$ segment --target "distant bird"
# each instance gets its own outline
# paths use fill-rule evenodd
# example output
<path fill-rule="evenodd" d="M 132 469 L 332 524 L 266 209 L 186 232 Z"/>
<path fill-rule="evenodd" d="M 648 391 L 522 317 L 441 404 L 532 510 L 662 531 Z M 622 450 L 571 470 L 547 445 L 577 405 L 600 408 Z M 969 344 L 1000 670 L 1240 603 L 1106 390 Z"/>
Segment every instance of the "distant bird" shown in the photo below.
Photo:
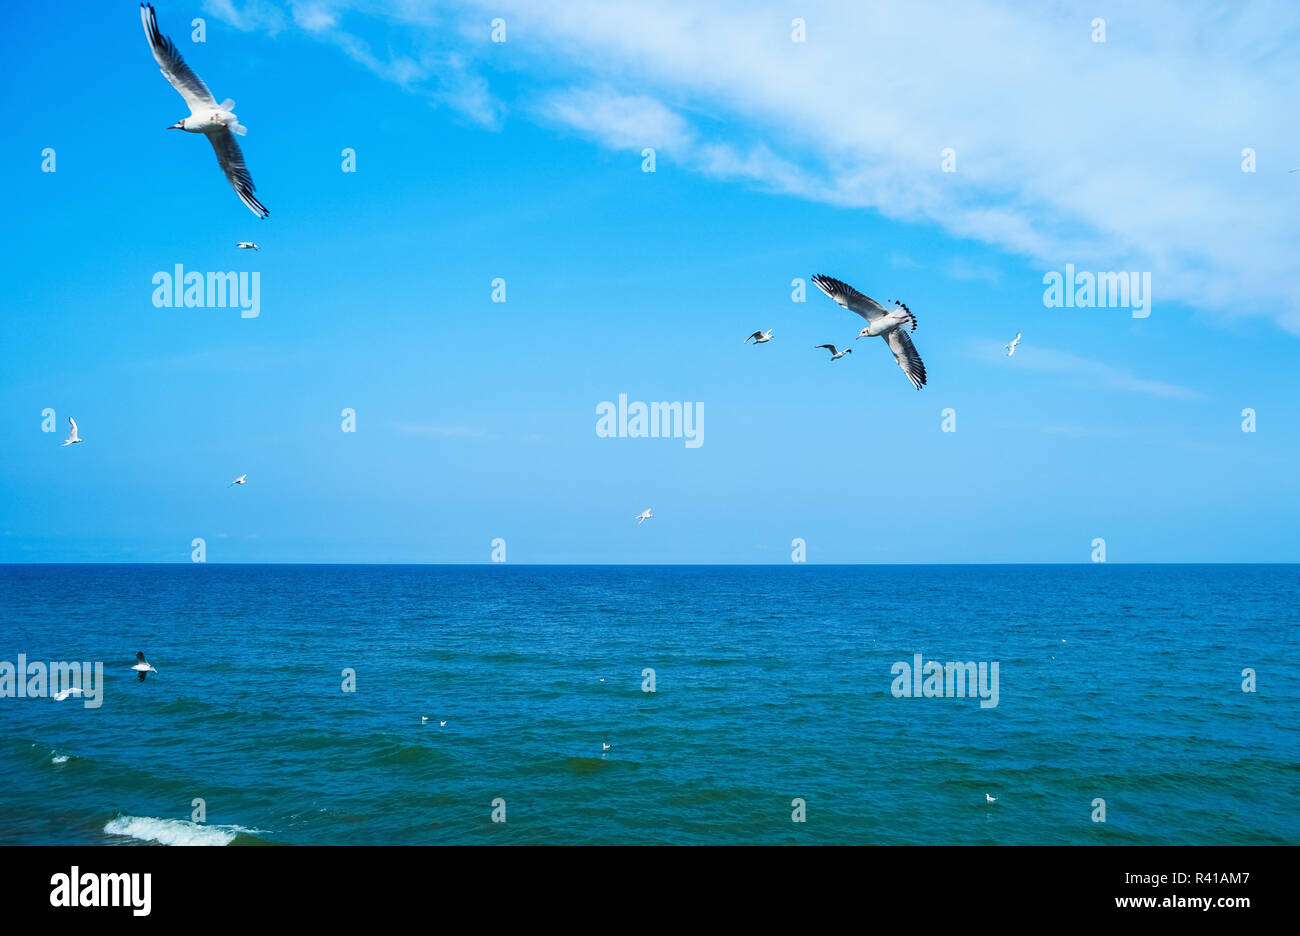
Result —
<path fill-rule="evenodd" d="M 815 285 L 841 306 L 863 317 L 869 323 L 856 338 L 880 336 L 887 342 L 900 367 L 913 385 L 919 390 L 926 384 L 926 373 L 924 365 L 905 328 L 909 326 L 914 331 L 917 325 L 916 318 L 904 303 L 896 302 L 889 310 L 845 283 L 823 275 L 817 275 L 812 278 Z"/>
<path fill-rule="evenodd" d="M 251 242 L 238 242 L 236 246 L 239 249 L 246 249 L 261 250 L 258 244 Z"/>
<path fill-rule="evenodd" d="M 148 672 L 158 673 L 156 669 L 146 661 L 142 651 L 136 654 L 137 663 L 130 668 L 138 672 L 138 680 L 141 682 L 145 681 Z"/>
<path fill-rule="evenodd" d="M 986 793 L 986 802 L 990 804 L 996 802 L 997 798 L 990 795 Z"/>
<path fill-rule="evenodd" d="M 429 720 L 428 716 L 421 716 L 421 724 L 426 724 Z"/>
<path fill-rule="evenodd" d="M 234 480 L 227 486 L 242 485 L 246 484 L 246 480 L 247 474 L 245 473 Z"/>
<path fill-rule="evenodd" d="M 765 332 L 760 330 L 747 337 L 743 343 L 748 343 L 751 339 L 756 344 L 766 343 L 772 339 L 773 330 L 769 329 Z"/>
<path fill-rule="evenodd" d="M 439 723 L 440 727 L 444 727 L 448 724 L 446 720 L 441 720 Z"/>
<path fill-rule="evenodd" d="M 830 359 L 832 362 L 839 359 L 845 355 L 852 353 L 852 349 L 837 350 L 836 346 L 832 344 L 826 344 L 815 346 L 817 348 L 824 348 L 829 350 L 831 354 L 831 358 Z"/>
<path fill-rule="evenodd" d="M 246 131 L 233 112 L 234 102 L 228 99 L 219 104 L 205 84 L 184 61 L 173 42 L 159 31 L 154 10 L 151 4 L 141 3 L 141 18 L 151 51 L 164 76 L 181 95 L 190 109 L 190 115 L 167 128 L 205 134 L 213 147 L 221 169 L 241 200 L 258 218 L 266 218 L 269 212 L 254 195 L 255 187 L 233 134 L 245 135 Z"/>
<path fill-rule="evenodd" d="M 65 442 L 61 443 L 61 447 L 69 445 L 84 442 L 79 437 L 77 424 L 73 418 L 69 417 L 70 429 L 70 433 L 68 438 Z"/>
<path fill-rule="evenodd" d="M 649 519 L 653 519 L 650 507 L 648 508 L 638 515 L 637 514 L 638 525 Z"/>
<path fill-rule="evenodd" d="M 604 751 L 608 751 L 611 749 L 611 745 L 607 743 L 602 743 L 602 750 Z"/>
<path fill-rule="evenodd" d="M 69 687 L 58 692 L 52 697 L 56 701 L 63 701 L 71 695 L 80 696 L 84 694 L 84 689 L 75 687 Z"/>
<path fill-rule="evenodd" d="M 1021 341 L 1021 334 L 1019 331 L 1013 340 L 1013 341 L 1003 346 L 1005 348 L 1009 357 L 1013 355 L 1017 346 Z"/>
<path fill-rule="evenodd" d="M 604 683 L 605 681 L 605 680 L 602 676 L 600 679 L 599 677 L 599 682 Z"/>

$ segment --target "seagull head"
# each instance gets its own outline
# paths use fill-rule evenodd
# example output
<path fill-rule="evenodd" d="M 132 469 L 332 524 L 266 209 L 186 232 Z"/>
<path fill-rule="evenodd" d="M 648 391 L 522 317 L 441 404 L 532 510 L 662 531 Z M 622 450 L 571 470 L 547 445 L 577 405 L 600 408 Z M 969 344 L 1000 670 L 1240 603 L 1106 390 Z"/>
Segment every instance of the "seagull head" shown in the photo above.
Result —
<path fill-rule="evenodd" d="M 864 327 L 856 338 L 858 339 L 869 336 L 869 327 Z"/>
<path fill-rule="evenodd" d="M 184 129 L 184 119 L 181 120 L 166 129 Z"/>

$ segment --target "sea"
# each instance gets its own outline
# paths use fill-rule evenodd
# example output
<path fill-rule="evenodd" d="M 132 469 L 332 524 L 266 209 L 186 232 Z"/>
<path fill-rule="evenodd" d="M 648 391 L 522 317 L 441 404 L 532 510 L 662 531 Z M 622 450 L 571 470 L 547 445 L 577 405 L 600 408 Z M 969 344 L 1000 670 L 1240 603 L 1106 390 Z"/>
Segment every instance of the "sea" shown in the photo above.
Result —
<path fill-rule="evenodd" d="M 841 566 L 227 565 L 0 565 L 0 661 L 103 663 L 101 704 L 18 695 L 13 678 L 0 700 L 0 845 L 488 845 L 1300 844 L 1300 565 L 865 565 Z M 909 672 L 917 660 L 956 665 L 926 688 Z M 139 650 L 157 670 L 141 682 L 131 667 Z M 959 695 L 981 663 L 987 681 Z"/>

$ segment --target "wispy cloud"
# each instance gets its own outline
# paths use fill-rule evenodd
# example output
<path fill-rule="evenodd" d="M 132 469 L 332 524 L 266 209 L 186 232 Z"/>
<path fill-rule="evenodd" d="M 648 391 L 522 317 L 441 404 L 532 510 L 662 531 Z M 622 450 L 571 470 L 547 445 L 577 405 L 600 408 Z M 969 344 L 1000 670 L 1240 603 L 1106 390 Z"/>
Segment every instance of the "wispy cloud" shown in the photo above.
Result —
<path fill-rule="evenodd" d="M 493 97 L 473 56 L 485 55 L 490 18 L 505 17 L 511 37 L 498 60 L 543 92 L 513 108 L 617 149 L 663 145 L 666 157 L 690 169 L 817 201 L 874 211 L 901 222 L 932 224 L 1055 270 L 1070 262 L 1083 269 L 1151 271 L 1157 296 L 1223 315 L 1263 315 L 1300 334 L 1300 297 L 1293 258 L 1300 252 L 1300 227 L 1294 223 L 1296 142 L 1290 117 L 1300 96 L 1300 76 L 1291 53 L 1300 37 L 1300 8 L 1290 5 L 1242 6 L 1154 1 L 1112 12 L 1107 43 L 1091 42 L 1091 20 L 1106 13 L 1082 1 L 1036 6 L 994 2 L 869 4 L 746 2 L 661 1 L 653 6 L 593 0 L 541 4 L 528 0 L 397 0 L 386 7 L 364 0 L 290 4 L 299 27 L 333 43 L 380 76 L 457 108 L 487 126 L 499 126 L 506 106 Z M 338 31 L 345 10 L 412 50 L 378 55 L 357 34 Z M 265 1 L 208 0 L 208 8 L 239 21 L 274 21 Z M 807 42 L 790 41 L 792 15 L 807 22 Z M 1257 153 L 1258 173 L 1243 173 L 1241 152 L 1248 147 Z M 940 172 L 942 148 L 956 151 L 956 173 Z"/>
<path fill-rule="evenodd" d="M 486 436 L 485 432 L 461 426 L 447 426 L 403 423 L 396 426 L 398 432 L 405 435 L 420 436 L 432 436 L 446 438 L 482 438 Z"/>
<path fill-rule="evenodd" d="M 1101 387 L 1159 398 L 1182 400 L 1200 400 L 1208 398 L 1204 393 L 1188 387 L 1137 375 L 1128 370 L 1066 352 L 1022 343 L 1013 357 L 1008 358 L 1004 348 L 995 342 L 974 342 L 972 348 L 979 358 L 1003 366 L 1042 373 L 1066 375 L 1082 379 Z"/>

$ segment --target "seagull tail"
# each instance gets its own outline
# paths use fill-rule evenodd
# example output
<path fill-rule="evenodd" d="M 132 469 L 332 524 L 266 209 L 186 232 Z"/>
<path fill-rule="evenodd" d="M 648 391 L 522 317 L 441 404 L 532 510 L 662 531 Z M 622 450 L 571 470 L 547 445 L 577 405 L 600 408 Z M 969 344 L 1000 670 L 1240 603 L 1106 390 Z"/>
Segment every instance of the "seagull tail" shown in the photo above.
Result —
<path fill-rule="evenodd" d="M 899 301 L 898 305 L 903 311 L 910 321 L 910 326 L 913 331 L 916 329 L 918 323 L 915 315 L 906 304 Z"/>

